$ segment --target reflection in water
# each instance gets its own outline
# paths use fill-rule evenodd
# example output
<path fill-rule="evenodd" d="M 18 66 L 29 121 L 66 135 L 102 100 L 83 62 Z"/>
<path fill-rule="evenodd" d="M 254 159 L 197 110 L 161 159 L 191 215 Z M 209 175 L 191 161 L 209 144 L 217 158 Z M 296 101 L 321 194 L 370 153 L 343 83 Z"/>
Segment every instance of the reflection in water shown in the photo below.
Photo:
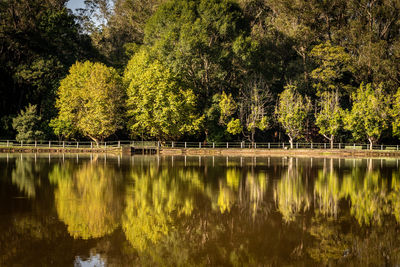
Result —
<path fill-rule="evenodd" d="M 0 221 L 0 266 L 16 262 L 23 266 L 29 259 L 22 260 L 25 252 L 39 244 L 55 247 L 54 243 L 64 244 L 63 249 L 74 254 L 65 263 L 58 261 L 57 265 L 93 266 L 118 265 L 261 265 L 395 265 L 400 263 L 400 226 L 400 172 L 396 164 L 379 160 L 355 160 L 276 158 L 227 158 L 189 157 L 166 157 L 138 156 L 127 159 L 114 159 L 110 156 L 91 159 L 83 157 L 61 160 L 42 160 L 34 161 L 30 158 L 15 158 L 6 164 L 0 159 L 0 169 L 5 166 L 0 182 L 13 184 L 10 196 L 0 194 L 16 210 L 11 212 L 4 205 L 0 210 L 4 220 Z M 38 265 L 51 265 L 54 255 L 47 248 L 48 257 L 38 257 Z M 21 206 L 31 202 L 38 205 Z M 19 194 L 29 197 L 20 199 Z"/>
<path fill-rule="evenodd" d="M 327 171 L 325 167 L 321 170 L 318 171 L 318 175 L 315 181 L 314 186 L 314 198 L 317 203 L 316 212 L 320 212 L 323 216 L 333 216 L 337 218 L 338 209 L 338 205 L 340 197 L 340 191 L 339 180 L 337 172 L 333 168 L 333 159 L 331 159 L 329 171 Z"/>
<path fill-rule="evenodd" d="M 55 165 L 53 170 L 49 175 L 49 180 L 58 186 L 55 192 L 55 204 L 59 218 L 68 226 L 68 232 L 75 238 L 87 239 L 100 237 L 112 233 L 119 224 L 119 219 L 122 209 L 122 204 L 119 198 L 117 190 L 120 181 L 116 171 L 112 168 L 106 165 L 87 163 L 75 168 L 71 168 L 71 165 Z"/>
<path fill-rule="evenodd" d="M 149 245 L 153 245 L 158 243 L 175 229 L 172 216 L 191 215 L 193 210 L 196 194 L 204 189 L 203 183 L 200 179 L 198 171 L 187 171 L 180 169 L 160 168 L 154 165 L 132 171 L 131 176 L 132 181 L 131 185 L 127 191 L 126 200 L 126 206 L 122 222 L 125 233 L 132 246 L 140 251 L 145 250 Z"/>
<path fill-rule="evenodd" d="M 284 220 L 287 222 L 293 221 L 299 213 L 306 211 L 310 208 L 311 200 L 311 196 L 307 190 L 306 185 L 303 181 L 302 169 L 298 168 L 297 164 L 293 164 L 293 158 L 289 158 L 287 171 L 283 173 L 282 178 L 278 182 L 274 192 L 274 197 L 278 207 L 279 212 L 282 214 Z"/>
<path fill-rule="evenodd" d="M 87 259 L 85 259 L 85 260 L 78 256 L 79 257 L 76 257 L 74 265 L 76 267 L 102 267 L 106 266 L 106 263 L 104 262 L 99 254 L 95 254 L 97 255 L 92 255 Z"/>
<path fill-rule="evenodd" d="M 12 183 L 15 184 L 24 195 L 30 198 L 34 198 L 36 194 L 36 187 L 40 185 L 40 166 L 36 165 L 32 158 L 25 159 L 20 157 L 16 159 L 15 168 L 12 172 Z"/>
<path fill-rule="evenodd" d="M 357 220 L 361 224 L 371 225 L 371 223 L 381 225 L 383 215 L 388 212 L 387 200 L 388 192 L 388 180 L 381 177 L 381 173 L 378 171 L 366 171 L 356 166 L 351 173 L 344 176 L 343 180 L 341 193 L 343 197 L 350 200 L 351 204 L 351 213 Z"/>

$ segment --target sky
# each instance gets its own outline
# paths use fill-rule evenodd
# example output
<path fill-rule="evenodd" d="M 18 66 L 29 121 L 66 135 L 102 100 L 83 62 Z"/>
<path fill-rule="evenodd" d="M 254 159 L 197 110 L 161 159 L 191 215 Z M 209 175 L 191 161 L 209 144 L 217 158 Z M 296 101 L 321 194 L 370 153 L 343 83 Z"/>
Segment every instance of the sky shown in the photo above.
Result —
<path fill-rule="evenodd" d="M 84 0 L 69 0 L 67 3 L 67 8 L 72 9 L 70 10 L 75 11 L 75 9 L 79 8 L 83 8 L 85 7 L 84 2 Z"/>

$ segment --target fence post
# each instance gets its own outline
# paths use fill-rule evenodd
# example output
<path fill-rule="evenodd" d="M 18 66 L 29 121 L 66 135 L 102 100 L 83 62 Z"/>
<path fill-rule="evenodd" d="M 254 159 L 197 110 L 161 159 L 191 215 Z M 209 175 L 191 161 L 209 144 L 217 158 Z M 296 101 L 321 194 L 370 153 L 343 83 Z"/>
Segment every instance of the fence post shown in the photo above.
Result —
<path fill-rule="evenodd" d="M 118 148 L 120 148 L 120 141 L 118 141 Z M 159 143 L 159 142 L 158 141 L 158 143 Z M 158 144 L 158 146 L 159 146 L 159 145 Z"/>
<path fill-rule="evenodd" d="M 35 140 L 35 149 L 37 146 L 37 140 Z"/>
<path fill-rule="evenodd" d="M 51 141 L 49 141 L 49 148 L 51 148 Z"/>
<path fill-rule="evenodd" d="M 355 149 L 355 142 L 353 145 L 353 149 Z"/>
<path fill-rule="evenodd" d="M 226 148 L 229 148 L 229 143 L 227 141 L 226 146 Z"/>
<path fill-rule="evenodd" d="M 397 144 L 397 150 L 399 150 L 399 146 Z"/>
<path fill-rule="evenodd" d="M 381 145 L 381 150 L 383 150 L 383 145 Z"/>
<path fill-rule="evenodd" d="M 339 149 L 341 149 L 341 143 L 339 143 Z"/>
<path fill-rule="evenodd" d="M 213 142 L 213 148 L 215 148 L 215 142 Z"/>
<path fill-rule="evenodd" d="M 201 142 L 199 142 L 199 148 L 201 148 Z"/>
<path fill-rule="evenodd" d="M 240 145 L 241 150 L 243 147 L 243 140 Z"/>
<path fill-rule="evenodd" d="M 79 142 L 77 140 L 77 148 L 79 148 Z"/>
<path fill-rule="evenodd" d="M 296 149 L 298 149 L 298 143 L 296 141 Z"/>
<path fill-rule="evenodd" d="M 9 140 L 7 140 L 7 147 L 9 147 Z"/>
<path fill-rule="evenodd" d="M 21 141 L 21 148 L 23 145 L 23 141 Z"/>
<path fill-rule="evenodd" d="M 311 141 L 311 149 L 313 149 L 313 143 Z"/>
<path fill-rule="evenodd" d="M 326 143 L 324 143 L 324 149 L 326 149 Z"/>
<path fill-rule="evenodd" d="M 107 145 L 105 141 L 105 148 L 107 148 Z"/>
<path fill-rule="evenodd" d="M 255 142 L 254 144 L 255 150 L 257 147 L 256 143 Z"/>
<path fill-rule="evenodd" d="M 63 141 L 63 148 L 65 148 L 65 141 Z"/>
<path fill-rule="evenodd" d="M 283 141 L 282 146 L 283 150 L 285 148 L 284 143 Z"/>
<path fill-rule="evenodd" d="M 184 145 L 185 148 L 187 148 L 187 142 L 185 142 Z"/>
<path fill-rule="evenodd" d="M 132 144 L 131 144 L 133 148 L 135 145 L 135 141 L 132 141 Z"/>
<path fill-rule="evenodd" d="M 270 143 L 268 143 L 268 149 L 270 149 Z"/>
<path fill-rule="evenodd" d="M 172 141 L 171 146 L 173 149 L 174 147 L 174 141 Z"/>
<path fill-rule="evenodd" d="M 91 150 L 93 147 L 93 142 L 90 142 Z"/>

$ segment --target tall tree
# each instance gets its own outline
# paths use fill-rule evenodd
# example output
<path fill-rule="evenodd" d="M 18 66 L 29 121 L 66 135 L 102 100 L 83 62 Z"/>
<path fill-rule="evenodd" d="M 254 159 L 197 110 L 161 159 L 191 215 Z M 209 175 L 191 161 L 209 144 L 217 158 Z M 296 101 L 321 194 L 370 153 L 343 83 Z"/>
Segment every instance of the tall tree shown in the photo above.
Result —
<path fill-rule="evenodd" d="M 40 138 L 43 138 L 43 133 L 40 128 L 41 121 L 41 117 L 37 115 L 37 109 L 36 105 L 28 105 L 25 110 L 21 110 L 19 115 L 13 119 L 13 127 L 17 132 L 16 141 L 27 141 L 40 140 Z"/>
<path fill-rule="evenodd" d="M 313 48 L 310 53 L 311 56 L 319 66 L 311 72 L 311 76 L 315 81 L 312 86 L 316 89 L 316 94 L 319 95 L 326 91 L 330 92 L 351 93 L 351 87 L 349 78 L 354 70 L 351 64 L 351 58 L 342 46 L 333 46 L 330 41 L 326 42 L 318 45 Z"/>
<path fill-rule="evenodd" d="M 124 79 L 128 86 L 127 92 L 128 96 L 127 105 L 127 112 L 130 119 L 128 126 L 133 136 L 150 138 L 154 137 L 159 140 L 178 139 L 185 134 L 193 134 L 200 130 L 201 123 L 205 117 L 197 115 L 196 106 L 197 99 L 193 91 L 166 67 L 157 60 L 152 60 L 144 49 L 135 55 L 130 61 L 125 71 Z"/>
<path fill-rule="evenodd" d="M 269 89 L 269 85 L 261 74 L 252 75 L 245 81 L 244 88 L 240 89 L 239 100 L 239 116 L 242 123 L 247 131 L 247 137 L 251 142 L 255 142 L 255 134 L 257 128 L 262 131 L 267 129 L 269 126 L 268 116 L 267 115 L 269 110 L 268 106 L 272 101 L 272 95 Z"/>
<path fill-rule="evenodd" d="M 161 5 L 150 19 L 145 28 L 144 44 L 149 47 L 156 58 L 170 67 L 173 73 L 181 75 L 183 81 L 188 83 L 200 97 L 199 102 L 201 108 L 208 108 L 211 103 L 212 96 L 223 91 L 234 93 L 236 87 L 234 83 L 238 74 L 235 62 L 236 55 L 235 51 L 244 55 L 247 50 L 239 48 L 251 48 L 250 40 L 243 35 L 249 32 L 240 7 L 232 1 L 224 0 L 202 0 L 198 1 L 174 0 Z"/>
<path fill-rule="evenodd" d="M 292 85 L 287 85 L 284 90 L 279 96 L 279 98 L 275 112 L 278 121 L 285 130 L 289 138 L 290 147 L 293 148 L 293 141 L 300 138 L 304 135 L 305 127 L 305 122 L 308 115 L 312 107 L 311 102 L 307 96 L 303 97 L 302 95 L 297 92 L 296 86 Z"/>
<path fill-rule="evenodd" d="M 99 141 L 103 140 L 123 127 L 123 117 L 124 91 L 122 85 L 122 81 L 116 70 L 103 64 L 86 61 L 83 63 L 77 62 L 70 68 L 69 75 L 61 81 L 58 91 L 58 96 L 56 106 L 59 112 L 57 118 L 52 121 L 52 126 L 55 130 L 65 135 L 71 134 L 71 131 L 77 132 L 92 139 L 98 145 Z"/>
<path fill-rule="evenodd" d="M 55 92 L 60 79 L 65 76 L 70 65 L 78 59 L 88 58 L 97 55 L 92 47 L 88 36 L 81 34 L 81 30 L 75 21 L 75 17 L 65 8 L 65 0 L 12 0 L 0 2 L 0 112 L 1 122 L 7 122 L 8 117 L 15 116 L 17 112 L 30 103 L 37 105 L 38 111 L 44 121 L 48 121 L 55 115 L 53 107 L 55 99 Z M 7 125 L 0 125 L 0 136 L 9 135 L 6 130 Z M 47 136 L 51 133 L 46 132 Z"/>
<path fill-rule="evenodd" d="M 350 131 L 356 140 L 361 140 L 367 138 L 370 144 L 370 148 L 372 151 L 374 143 L 378 141 L 381 136 L 383 131 L 388 128 L 389 108 L 389 100 L 383 90 L 383 85 L 374 86 L 370 83 L 366 85 L 361 84 L 357 91 L 352 94 L 353 105 L 351 110 L 347 112 L 345 119 L 345 127 Z"/>
<path fill-rule="evenodd" d="M 391 108 L 390 113 L 392 120 L 392 125 L 393 135 L 397 137 L 400 137 L 400 88 L 398 88 L 397 93 L 393 96 L 392 101 L 392 110 Z"/>
<path fill-rule="evenodd" d="M 316 119 L 316 124 L 319 128 L 319 133 L 323 135 L 327 139 L 328 139 L 331 145 L 331 149 L 333 149 L 334 140 L 343 124 L 343 118 L 344 112 L 340 106 L 339 97 L 338 92 L 327 92 L 322 93 L 318 102 L 319 110 L 315 115 Z"/>

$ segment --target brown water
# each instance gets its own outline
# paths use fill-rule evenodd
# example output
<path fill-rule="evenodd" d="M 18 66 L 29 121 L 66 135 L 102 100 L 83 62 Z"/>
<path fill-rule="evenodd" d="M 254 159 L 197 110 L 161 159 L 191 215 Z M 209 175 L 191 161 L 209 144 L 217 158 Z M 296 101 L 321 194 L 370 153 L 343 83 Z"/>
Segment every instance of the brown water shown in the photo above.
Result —
<path fill-rule="evenodd" d="M 0 154 L 0 266 L 182 266 L 195 265 L 218 266 L 222 265 L 279 266 L 285 265 L 300 266 L 340 265 L 351 266 L 391 266 L 400 264 L 400 176 L 399 161 L 395 159 L 346 159 L 203 157 L 173 157 L 139 156 L 123 158 L 100 155 L 14 155 Z"/>

